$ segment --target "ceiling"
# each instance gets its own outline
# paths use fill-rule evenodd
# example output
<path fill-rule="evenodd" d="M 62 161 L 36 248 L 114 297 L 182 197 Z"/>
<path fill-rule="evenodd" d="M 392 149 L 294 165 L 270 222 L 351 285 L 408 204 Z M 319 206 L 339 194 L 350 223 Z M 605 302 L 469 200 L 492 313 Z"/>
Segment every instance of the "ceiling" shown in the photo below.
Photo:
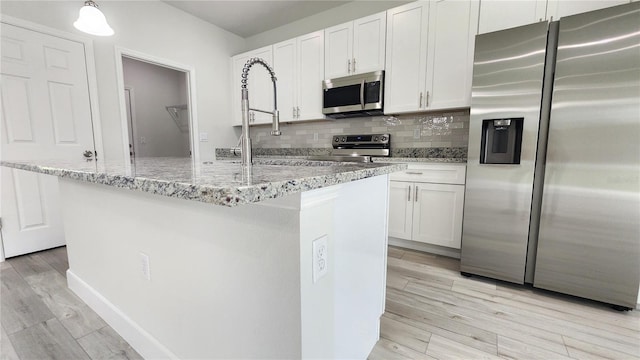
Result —
<path fill-rule="evenodd" d="M 199 1 L 163 1 L 175 7 L 244 38 L 252 36 L 329 9 L 345 4 L 351 1 L 315 0 L 273 0 L 265 1 L 237 0 L 233 1 L 201 0 Z"/>

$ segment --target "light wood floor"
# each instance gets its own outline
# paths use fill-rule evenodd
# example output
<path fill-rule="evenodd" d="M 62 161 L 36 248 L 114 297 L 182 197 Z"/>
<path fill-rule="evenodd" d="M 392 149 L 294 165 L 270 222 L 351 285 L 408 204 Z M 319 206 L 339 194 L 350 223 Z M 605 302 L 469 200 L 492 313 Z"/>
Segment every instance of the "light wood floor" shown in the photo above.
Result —
<path fill-rule="evenodd" d="M 459 260 L 397 248 L 389 247 L 386 312 L 381 321 L 381 338 L 368 359 L 476 359 L 495 358 L 530 359 L 640 359 L 640 311 L 620 313 L 598 303 L 479 278 L 465 278 L 458 273 Z M 0 359 L 140 359 L 139 355 L 113 330 L 66 287 L 65 271 L 68 267 L 66 249 L 62 247 L 1 262 Z"/>
<path fill-rule="evenodd" d="M 69 360 L 76 359 L 143 359 L 123 339 L 94 312 L 67 288 L 66 273 L 68 266 L 66 248 L 62 247 L 46 251 L 9 259 L 1 263 L 0 290 L 0 359 L 40 360 L 49 359 Z"/>
<path fill-rule="evenodd" d="M 475 277 L 465 278 L 459 274 L 459 260 L 397 248 L 389 247 L 386 311 L 382 318 L 381 337 L 368 359 L 480 359 L 495 358 L 528 359 L 640 359 L 640 312 L 636 310 L 629 312 L 618 312 L 602 304 L 544 291 Z"/>

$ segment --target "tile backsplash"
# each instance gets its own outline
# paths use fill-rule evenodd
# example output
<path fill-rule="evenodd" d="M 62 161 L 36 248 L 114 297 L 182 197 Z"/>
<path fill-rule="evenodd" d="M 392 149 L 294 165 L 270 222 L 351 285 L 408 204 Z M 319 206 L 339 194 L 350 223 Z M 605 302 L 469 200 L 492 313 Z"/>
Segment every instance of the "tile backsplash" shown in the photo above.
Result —
<path fill-rule="evenodd" d="M 469 110 L 460 110 L 447 112 L 359 118 L 344 119 L 297 123 L 281 123 L 282 136 L 274 137 L 270 135 L 271 126 L 252 126 L 251 131 L 252 144 L 254 148 L 331 148 L 331 140 L 333 135 L 340 134 L 356 134 L 391 133 L 391 149 L 410 148 L 466 148 L 468 144 Z"/>

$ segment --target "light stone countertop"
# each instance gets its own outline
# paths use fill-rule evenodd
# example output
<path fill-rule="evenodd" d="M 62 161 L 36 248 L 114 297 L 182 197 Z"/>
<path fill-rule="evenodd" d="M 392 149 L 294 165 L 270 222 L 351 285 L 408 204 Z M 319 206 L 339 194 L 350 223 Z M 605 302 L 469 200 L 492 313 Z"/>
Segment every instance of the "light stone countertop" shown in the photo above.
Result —
<path fill-rule="evenodd" d="M 467 158 L 432 158 L 398 157 L 372 157 L 372 162 L 377 163 L 417 163 L 415 162 L 424 163 L 431 163 L 444 164 L 448 163 L 455 164 L 467 164 Z"/>
<path fill-rule="evenodd" d="M 194 165 L 190 158 L 144 158 L 136 160 L 136 165 L 127 170 L 123 163 L 109 163 L 90 161 L 63 162 L 59 161 L 0 161 L 0 165 L 75 180 L 146 192 L 159 195 L 231 207 L 285 196 L 291 194 L 330 186 L 394 172 L 406 169 L 407 165 L 399 163 L 395 164 L 311 161 L 302 159 L 255 159 L 251 172 L 244 171 L 239 160 L 221 160 Z"/>

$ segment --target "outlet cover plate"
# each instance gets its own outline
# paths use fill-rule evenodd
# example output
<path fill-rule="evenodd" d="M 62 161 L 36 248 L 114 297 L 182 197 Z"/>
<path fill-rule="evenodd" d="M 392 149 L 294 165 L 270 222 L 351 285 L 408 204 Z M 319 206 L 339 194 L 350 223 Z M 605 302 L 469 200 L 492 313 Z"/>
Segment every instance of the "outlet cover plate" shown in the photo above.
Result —
<path fill-rule="evenodd" d="M 315 283 L 328 273 L 328 235 L 324 235 L 319 238 L 314 240 L 312 243 L 312 249 L 313 283 Z"/>

